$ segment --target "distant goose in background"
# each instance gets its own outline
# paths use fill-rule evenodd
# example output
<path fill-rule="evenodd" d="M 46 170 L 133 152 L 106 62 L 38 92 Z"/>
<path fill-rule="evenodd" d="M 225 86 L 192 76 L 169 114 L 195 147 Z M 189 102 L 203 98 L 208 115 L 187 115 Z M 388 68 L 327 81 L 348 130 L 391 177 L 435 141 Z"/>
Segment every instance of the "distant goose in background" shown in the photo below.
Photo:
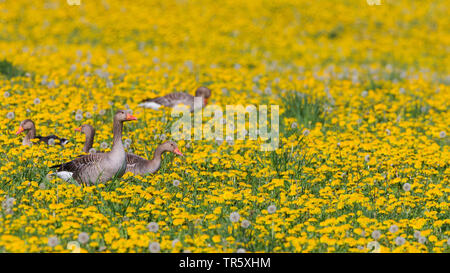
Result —
<path fill-rule="evenodd" d="M 95 135 L 95 130 L 92 125 L 87 124 L 83 124 L 83 125 L 77 128 L 75 128 L 75 131 L 78 131 L 85 134 L 85 143 L 82 151 L 85 153 L 89 153 L 89 150 L 92 148 Z"/>
<path fill-rule="evenodd" d="M 148 160 L 131 153 L 126 153 L 126 157 L 127 165 L 126 172 L 131 172 L 134 174 L 144 175 L 150 173 L 154 173 L 160 169 L 161 163 L 161 155 L 167 151 L 172 152 L 178 155 L 182 156 L 184 155 L 180 152 L 176 143 L 172 141 L 167 141 L 157 147 L 152 160 Z M 85 143 L 83 151 L 89 152 L 92 147 L 94 141 L 95 129 L 91 125 L 85 124 L 80 127 L 75 129 L 76 130 L 85 133 L 86 137 Z M 70 174 L 61 173 L 56 175 L 66 181 L 71 178 Z"/>
<path fill-rule="evenodd" d="M 44 136 L 36 136 L 36 128 L 34 122 L 30 119 L 26 119 L 21 122 L 16 134 L 17 135 L 21 134 L 22 132 L 26 132 L 26 134 L 24 138 L 23 139 L 22 145 L 30 145 L 32 144 L 31 140 L 34 139 L 39 139 L 39 141 L 44 142 L 48 145 L 52 138 L 54 142 L 54 143 L 63 146 L 69 142 L 66 138 L 61 138 L 55 135 L 51 135 L 43 137 Z M 59 139 L 59 142 L 55 141 Z"/>
<path fill-rule="evenodd" d="M 114 116 L 113 127 L 113 143 L 111 151 L 106 153 L 95 153 L 82 156 L 76 158 L 72 161 L 49 167 L 52 168 L 56 168 L 58 173 L 55 175 L 62 178 L 70 176 L 78 182 L 88 184 L 88 185 L 107 182 L 113 178 L 118 178 L 122 177 L 126 169 L 126 155 L 122 141 L 122 136 L 123 122 L 127 121 L 136 120 L 136 118 L 122 110 L 118 110 Z M 67 172 L 60 175 L 57 175 L 61 172 Z"/>
<path fill-rule="evenodd" d="M 208 100 L 211 95 L 211 90 L 206 87 L 201 86 L 195 91 L 195 97 L 191 95 L 183 92 L 177 92 L 173 93 L 160 97 L 153 98 L 151 99 L 147 99 L 141 102 L 138 106 L 146 108 L 150 108 L 156 110 L 157 110 L 162 106 L 170 107 L 173 108 L 179 104 L 183 104 L 189 106 L 191 112 L 198 109 L 194 109 L 194 98 L 197 97 L 202 97 L 201 105 L 196 107 L 200 109 L 206 105 Z"/>

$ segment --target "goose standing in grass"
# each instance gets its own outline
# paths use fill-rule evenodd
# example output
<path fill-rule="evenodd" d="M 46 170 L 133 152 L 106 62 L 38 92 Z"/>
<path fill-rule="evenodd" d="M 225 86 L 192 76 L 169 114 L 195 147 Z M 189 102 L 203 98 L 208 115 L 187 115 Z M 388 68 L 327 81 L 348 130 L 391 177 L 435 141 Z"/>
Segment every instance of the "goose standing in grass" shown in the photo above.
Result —
<path fill-rule="evenodd" d="M 196 107 L 199 109 L 203 108 L 207 103 L 208 100 L 211 95 L 211 90 L 206 87 L 201 86 L 197 89 L 194 96 L 183 92 L 177 92 L 173 93 L 160 97 L 153 98 L 151 99 L 147 99 L 143 101 L 139 104 L 140 107 L 149 108 L 157 110 L 162 106 L 170 107 L 172 108 L 180 104 L 183 104 L 189 106 L 191 112 L 195 110 L 194 107 Z M 194 105 L 194 98 L 196 97 L 200 97 L 202 98 L 200 106 Z"/>
<path fill-rule="evenodd" d="M 131 172 L 136 175 L 136 174 L 143 175 L 150 173 L 154 173 L 160 169 L 162 157 L 161 159 L 162 154 L 167 151 L 172 152 L 178 155 L 182 156 L 184 155 L 180 152 L 176 143 L 172 141 L 167 141 L 157 147 L 154 156 L 152 160 L 148 160 L 131 153 L 127 153 L 126 156 L 127 165 L 126 172 Z M 85 124 L 80 127 L 75 129 L 76 130 L 85 133 L 86 137 L 85 144 L 83 150 L 87 152 L 91 149 L 94 141 L 95 129 L 91 125 Z M 60 173 L 59 177 L 67 181 L 65 178 L 70 179 L 70 174 Z"/>
<path fill-rule="evenodd" d="M 26 119 L 21 122 L 16 134 L 17 135 L 21 134 L 22 132 L 26 132 L 26 134 L 24 138 L 23 139 L 22 145 L 28 145 L 28 146 L 32 144 L 31 140 L 34 139 L 39 139 L 39 141 L 44 142 L 47 144 L 58 144 L 62 146 L 63 146 L 69 142 L 66 138 L 61 138 L 55 135 L 51 135 L 43 137 L 41 136 L 37 136 L 36 134 L 36 130 L 35 123 L 30 119 Z M 60 142 L 56 142 L 57 139 Z"/>
<path fill-rule="evenodd" d="M 178 155 L 182 156 L 184 155 L 180 152 L 176 143 L 172 141 L 167 141 L 157 147 L 154 154 L 153 158 L 150 160 L 148 160 L 133 154 L 127 153 L 127 165 L 126 172 L 130 172 L 136 175 L 144 175 L 157 172 L 161 166 L 162 157 L 161 157 L 164 152 L 172 152 Z"/>
<path fill-rule="evenodd" d="M 126 155 L 122 141 L 122 136 L 123 122 L 137 119 L 135 117 L 123 110 L 118 110 L 114 116 L 113 129 L 113 143 L 111 151 L 106 153 L 98 153 L 90 154 L 75 158 L 74 160 L 58 165 L 53 166 L 50 168 L 56 168 L 58 172 L 67 172 L 72 173 L 72 178 L 80 183 L 84 183 L 89 185 L 93 184 L 104 183 L 114 178 L 120 178 L 125 173 L 126 167 Z"/>

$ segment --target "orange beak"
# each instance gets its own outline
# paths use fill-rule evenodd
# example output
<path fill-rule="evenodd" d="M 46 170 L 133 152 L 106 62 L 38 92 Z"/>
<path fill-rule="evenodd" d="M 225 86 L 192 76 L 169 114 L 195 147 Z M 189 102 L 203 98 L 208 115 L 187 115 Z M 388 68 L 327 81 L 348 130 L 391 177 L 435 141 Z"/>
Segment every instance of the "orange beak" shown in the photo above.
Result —
<path fill-rule="evenodd" d="M 133 120 L 137 120 L 137 118 L 130 114 L 127 114 L 126 120 L 130 121 Z"/>
<path fill-rule="evenodd" d="M 173 152 L 178 155 L 183 156 L 184 156 L 179 150 L 178 148 L 175 148 Z"/>
<path fill-rule="evenodd" d="M 78 127 L 73 130 L 80 132 L 81 132 L 81 127 Z"/>
<path fill-rule="evenodd" d="M 24 131 L 24 128 L 21 126 L 20 126 L 16 133 L 16 135 L 18 135 Z"/>
<path fill-rule="evenodd" d="M 206 105 L 208 101 L 208 98 L 204 98 L 204 105 Z"/>

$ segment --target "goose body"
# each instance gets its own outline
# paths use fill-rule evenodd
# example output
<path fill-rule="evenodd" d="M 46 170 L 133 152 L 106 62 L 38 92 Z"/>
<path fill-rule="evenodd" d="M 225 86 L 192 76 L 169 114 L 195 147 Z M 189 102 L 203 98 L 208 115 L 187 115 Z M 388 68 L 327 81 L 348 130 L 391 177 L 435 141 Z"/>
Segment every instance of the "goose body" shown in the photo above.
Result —
<path fill-rule="evenodd" d="M 136 118 L 122 110 L 119 110 L 114 117 L 113 129 L 114 137 L 112 149 L 109 153 L 97 153 L 80 156 L 69 162 L 53 166 L 50 168 L 57 168 L 57 173 L 64 172 L 71 172 L 73 178 L 80 183 L 84 183 L 89 185 L 92 184 L 104 183 L 114 178 L 119 178 L 125 173 L 126 167 L 126 155 L 122 141 L 122 137 L 123 121 L 136 120 Z"/>
<path fill-rule="evenodd" d="M 150 173 L 154 173 L 158 171 L 161 165 L 161 156 L 164 152 L 169 151 L 179 155 L 184 156 L 179 150 L 175 142 L 171 141 L 167 141 L 157 147 L 152 160 L 148 160 L 137 155 L 129 153 L 126 153 L 126 168 L 125 172 L 131 172 L 134 174 L 144 175 Z M 94 140 L 95 133 L 95 129 L 91 125 L 85 124 L 80 127 L 75 129 L 80 132 L 85 133 L 86 137 L 85 143 L 83 151 L 88 152 L 92 147 Z"/>
<path fill-rule="evenodd" d="M 139 156 L 133 154 L 127 153 L 127 161 L 126 172 L 130 172 L 136 175 L 144 175 L 157 172 L 161 168 L 162 154 L 167 151 L 175 153 L 175 154 L 183 156 L 183 155 L 179 150 L 175 142 L 171 141 L 168 141 L 160 145 L 159 145 L 155 151 L 153 159 L 149 160 L 143 158 Z"/>
<path fill-rule="evenodd" d="M 55 135 L 51 135 L 43 137 L 43 136 L 36 135 L 36 128 L 34 122 L 30 119 L 24 119 L 20 124 L 19 128 L 16 133 L 17 136 L 23 132 L 26 132 L 26 134 L 24 138 L 23 137 L 22 145 L 28 145 L 28 146 L 32 144 L 31 140 L 34 139 L 39 139 L 40 142 L 43 142 L 47 144 L 47 145 L 50 144 L 50 140 L 53 139 L 53 144 L 58 144 L 62 146 L 63 146 L 69 142 L 66 138 L 61 138 Z"/>
<path fill-rule="evenodd" d="M 182 92 L 177 92 L 173 93 L 163 96 L 144 100 L 138 105 L 141 107 L 148 108 L 156 110 L 160 109 L 162 106 L 173 108 L 181 104 L 188 106 L 191 112 L 195 110 L 200 109 L 206 105 L 208 99 L 211 95 L 211 90 L 205 87 L 201 87 L 196 90 L 195 97 L 189 94 Z M 195 104 L 195 100 L 196 96 L 201 98 L 199 102 Z"/>

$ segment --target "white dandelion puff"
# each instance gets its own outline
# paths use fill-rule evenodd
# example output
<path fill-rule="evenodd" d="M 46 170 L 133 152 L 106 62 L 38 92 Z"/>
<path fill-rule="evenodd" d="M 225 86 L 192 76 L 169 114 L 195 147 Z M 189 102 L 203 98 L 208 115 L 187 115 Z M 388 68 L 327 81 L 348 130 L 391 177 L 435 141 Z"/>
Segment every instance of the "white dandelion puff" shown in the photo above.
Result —
<path fill-rule="evenodd" d="M 83 119 L 83 115 L 81 114 L 76 114 L 75 117 L 76 122 L 77 121 L 81 121 Z"/>
<path fill-rule="evenodd" d="M 132 140 L 130 138 L 126 138 L 124 141 L 126 146 L 127 144 L 128 146 L 132 144 Z"/>
<path fill-rule="evenodd" d="M 240 248 L 236 250 L 236 253 L 246 253 L 246 250 L 244 248 Z"/>
<path fill-rule="evenodd" d="M 411 189 L 411 184 L 407 183 L 406 182 L 403 186 L 403 190 L 407 192 L 409 192 Z"/>
<path fill-rule="evenodd" d="M 179 244 L 180 242 L 180 240 L 178 239 L 174 239 L 172 242 L 172 248 L 175 248 L 178 242 Z"/>
<path fill-rule="evenodd" d="M 395 239 L 395 243 L 399 246 L 403 245 L 403 243 L 404 245 L 406 241 L 405 238 L 404 238 L 400 236 Z"/>
<path fill-rule="evenodd" d="M 378 240 L 381 236 L 381 232 L 378 230 L 374 230 L 371 235 L 374 240 Z"/>
<path fill-rule="evenodd" d="M 241 222 L 241 227 L 245 229 L 249 227 L 250 225 L 250 221 L 249 221 L 245 219 Z"/>
<path fill-rule="evenodd" d="M 6 116 L 8 119 L 14 119 L 15 115 L 14 112 L 8 112 Z"/>
<path fill-rule="evenodd" d="M 238 212 L 233 212 L 229 215 L 231 216 L 229 217 L 231 222 L 238 222 L 240 218 L 240 216 Z"/>
<path fill-rule="evenodd" d="M 267 210 L 269 214 L 272 214 L 276 212 L 276 206 L 274 205 L 270 205 Z"/>
<path fill-rule="evenodd" d="M 418 242 L 421 244 L 425 244 L 427 241 L 426 237 L 422 236 L 421 236 L 418 238 Z"/>
<path fill-rule="evenodd" d="M 179 186 L 181 182 L 178 180 L 173 180 L 173 186 L 178 187 Z"/>
<path fill-rule="evenodd" d="M 41 100 L 39 98 L 35 98 L 33 102 L 36 106 L 37 105 L 41 103 Z"/>
<path fill-rule="evenodd" d="M 78 236 L 78 241 L 82 244 L 84 244 L 88 242 L 89 240 L 89 234 L 85 232 L 81 232 Z"/>
<path fill-rule="evenodd" d="M 107 149 L 109 147 L 108 143 L 104 142 L 103 141 L 100 145 L 100 148 L 103 150 Z"/>
<path fill-rule="evenodd" d="M 393 224 L 395 225 L 393 225 L 389 228 L 389 232 L 394 233 L 398 232 L 399 229 L 397 225 Z"/>
<path fill-rule="evenodd" d="M 7 91 L 4 92 L 4 97 L 6 98 L 10 97 L 10 93 Z"/>
<path fill-rule="evenodd" d="M 414 238 L 418 239 L 418 237 L 419 239 L 421 235 L 420 231 L 414 231 Z"/>
<path fill-rule="evenodd" d="M 103 116 L 106 112 L 106 110 L 102 109 L 99 110 L 99 115 Z"/>
<path fill-rule="evenodd" d="M 95 148 L 91 148 L 89 151 L 90 154 L 95 154 L 96 153 L 96 149 Z"/>
<path fill-rule="evenodd" d="M 159 227 L 159 225 L 155 222 L 151 222 L 147 225 L 147 229 L 151 232 L 157 233 L 156 232 L 158 231 Z"/>
<path fill-rule="evenodd" d="M 152 253 L 156 253 L 160 252 L 160 244 L 156 242 L 153 242 L 149 244 L 149 251 Z"/>
<path fill-rule="evenodd" d="M 52 145 L 51 146 L 55 145 L 55 139 L 54 138 L 50 138 L 48 141 L 48 145 Z"/>
<path fill-rule="evenodd" d="M 441 131 L 439 134 L 440 139 L 441 138 L 445 138 L 447 134 L 446 133 L 445 131 Z"/>
<path fill-rule="evenodd" d="M 48 240 L 48 246 L 53 247 L 57 246 L 59 243 L 59 239 L 55 236 L 51 236 L 53 237 L 49 237 Z"/>

